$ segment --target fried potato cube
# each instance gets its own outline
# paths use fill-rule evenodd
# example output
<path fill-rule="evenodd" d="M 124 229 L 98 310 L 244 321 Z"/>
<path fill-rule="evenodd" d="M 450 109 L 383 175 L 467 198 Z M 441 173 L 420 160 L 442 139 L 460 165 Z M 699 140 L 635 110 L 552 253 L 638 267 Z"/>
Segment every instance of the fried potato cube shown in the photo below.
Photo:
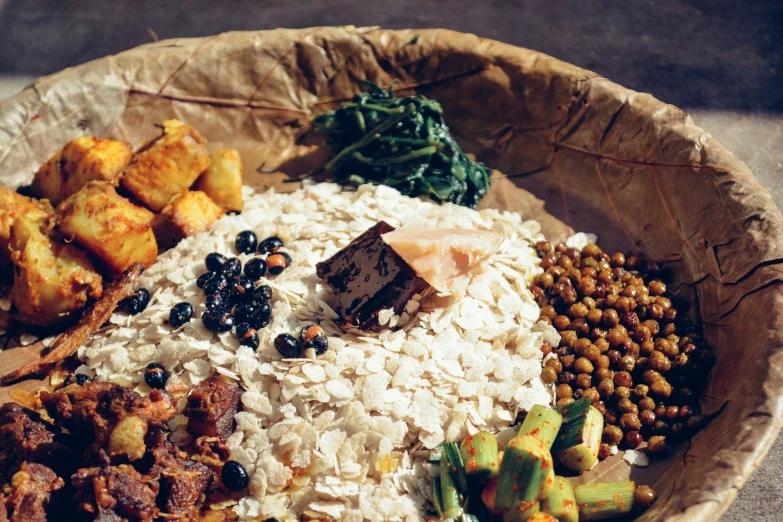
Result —
<path fill-rule="evenodd" d="M 168 120 L 163 123 L 164 129 L 161 135 L 136 153 L 121 180 L 123 186 L 148 208 L 154 212 L 160 212 L 173 197 L 186 191 L 209 166 L 210 160 L 205 148 L 205 139 L 196 129 L 177 120 Z"/>
<path fill-rule="evenodd" d="M 192 189 L 204 192 L 219 206 L 226 212 L 235 211 L 241 211 L 243 207 L 242 192 L 243 169 L 239 152 L 233 149 L 220 149 L 210 155 L 210 166 L 198 179 Z"/>
<path fill-rule="evenodd" d="M 90 182 L 57 207 L 57 222 L 60 232 L 66 237 L 73 240 L 97 259 L 100 267 L 107 276 L 114 278 L 123 273 L 128 267 L 137 262 L 147 267 L 151 266 L 157 256 L 158 248 L 151 226 L 150 211 L 134 205 L 128 200 L 118 195 L 114 187 L 108 182 Z"/>
<path fill-rule="evenodd" d="M 35 175 L 31 188 L 34 195 L 41 198 L 47 198 L 55 206 L 77 191 L 88 182 L 97 180 L 110 182 L 117 186 L 120 175 L 132 159 L 132 150 L 129 144 L 123 142 L 86 136 L 73 139 L 39 168 Z"/>
<path fill-rule="evenodd" d="M 11 265 L 10 241 L 11 229 L 13 223 L 16 218 L 24 215 L 34 218 L 40 218 L 52 215 L 54 211 L 48 200 L 38 200 L 24 196 L 7 187 L 0 186 L 0 269 L 6 268 Z"/>
<path fill-rule="evenodd" d="M 182 239 L 208 230 L 212 224 L 224 214 L 223 210 L 210 199 L 204 192 L 196 191 L 189 191 L 174 198 L 154 220 L 153 229 L 159 244 L 165 248 L 173 247 Z"/>
<path fill-rule="evenodd" d="M 60 242 L 53 236 L 51 220 L 45 217 L 20 216 L 13 223 L 10 240 L 11 256 L 14 266 L 14 281 L 9 298 L 19 311 L 16 318 L 22 322 L 33 325 L 48 326 L 66 321 L 85 307 L 89 299 L 98 299 L 102 294 L 102 279 L 85 252 L 73 245 Z"/>

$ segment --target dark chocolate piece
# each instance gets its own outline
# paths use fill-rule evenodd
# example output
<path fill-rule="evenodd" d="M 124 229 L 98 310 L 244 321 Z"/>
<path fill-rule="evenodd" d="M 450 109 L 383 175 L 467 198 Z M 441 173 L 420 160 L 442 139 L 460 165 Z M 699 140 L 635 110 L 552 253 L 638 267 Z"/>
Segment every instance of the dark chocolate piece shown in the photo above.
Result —
<path fill-rule="evenodd" d="M 385 222 L 381 221 L 357 238 L 346 247 L 327 260 L 317 264 L 317 275 L 321 278 L 336 292 L 338 304 L 336 311 L 343 318 L 343 329 L 357 329 L 376 332 L 384 328 L 378 322 L 378 314 L 382 309 L 394 308 L 395 314 L 400 315 L 408 301 L 416 294 L 422 294 L 429 286 L 395 251 L 382 240 L 381 235 L 393 231 L 394 227 Z"/>

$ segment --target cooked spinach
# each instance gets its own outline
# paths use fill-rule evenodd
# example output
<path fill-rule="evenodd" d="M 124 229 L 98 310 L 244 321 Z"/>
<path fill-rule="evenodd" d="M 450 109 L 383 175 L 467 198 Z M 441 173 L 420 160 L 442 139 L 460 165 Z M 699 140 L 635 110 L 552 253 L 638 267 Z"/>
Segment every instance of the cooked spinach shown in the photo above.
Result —
<path fill-rule="evenodd" d="M 484 165 L 467 157 L 451 134 L 443 119 L 442 109 L 439 103 L 421 96 L 395 97 L 392 89 L 386 90 L 368 83 L 368 91 L 357 95 L 338 109 L 319 116 L 315 119 L 314 128 L 316 132 L 327 134 L 329 146 L 337 153 L 324 167 L 339 184 L 357 185 L 368 183 L 389 185 L 410 196 L 427 195 L 440 202 L 451 202 L 475 209 L 480 198 L 486 194 L 490 184 L 490 172 Z"/>

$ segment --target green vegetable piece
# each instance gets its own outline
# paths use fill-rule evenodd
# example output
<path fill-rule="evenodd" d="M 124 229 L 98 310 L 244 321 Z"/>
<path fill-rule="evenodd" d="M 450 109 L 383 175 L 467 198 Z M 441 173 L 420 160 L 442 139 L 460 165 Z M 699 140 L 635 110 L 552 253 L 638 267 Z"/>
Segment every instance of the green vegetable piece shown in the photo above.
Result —
<path fill-rule="evenodd" d="M 579 510 L 579 517 L 580 521 L 600 520 L 615 517 L 630 512 L 633 507 L 633 501 L 635 489 L 635 483 L 631 481 L 599 483 L 580 485 L 574 488 L 575 497 Z"/>
<path fill-rule="evenodd" d="M 443 517 L 442 493 L 441 480 L 440 475 L 436 475 L 432 477 L 433 496 L 432 500 L 439 517 Z"/>
<path fill-rule="evenodd" d="M 579 429 L 582 442 L 570 447 L 555 453 L 556 456 L 560 463 L 569 469 L 580 472 L 590 469 L 597 461 L 604 423 L 603 415 L 595 408 L 590 406 L 586 414 L 582 417 L 583 421 Z M 579 424 L 575 419 L 569 427 L 575 426 Z"/>
<path fill-rule="evenodd" d="M 503 513 L 503 522 L 526 522 L 534 515 L 540 511 L 540 504 L 538 501 L 532 502 L 525 502 L 523 501 L 513 508 L 505 510 Z"/>
<path fill-rule="evenodd" d="M 460 493 L 466 494 L 468 489 L 468 484 L 464 464 L 457 444 L 453 442 L 443 442 L 443 454 L 441 460 L 441 468 L 446 468 L 449 472 L 453 482 L 457 487 Z"/>
<path fill-rule="evenodd" d="M 532 435 L 544 443 L 547 448 L 551 448 L 561 427 L 563 420 L 562 415 L 556 410 L 540 405 L 534 405 L 528 413 L 518 431 L 518 435 Z"/>
<path fill-rule="evenodd" d="M 472 436 L 468 436 L 460 445 L 460 454 L 465 467 L 465 472 L 469 483 L 476 484 L 492 478 L 498 475 L 499 465 L 499 461 L 497 441 L 493 434 L 486 432 L 479 432 Z"/>
<path fill-rule="evenodd" d="M 447 455 L 444 453 L 444 459 L 442 459 L 440 469 L 440 485 L 441 517 L 450 518 L 457 518 L 461 516 L 463 512 L 462 503 L 459 486 L 454 480 L 456 473 L 452 469 L 447 459 Z"/>
<path fill-rule="evenodd" d="M 524 511 L 533 503 L 538 504 L 544 493 L 548 493 L 554 486 L 553 464 L 551 455 L 543 442 L 530 435 L 522 435 L 512 439 L 506 448 L 500 465 L 498 486 L 495 501 L 495 507 L 501 509 L 518 508 L 523 502 Z"/>
<path fill-rule="evenodd" d="M 555 479 L 554 487 L 550 495 L 543 499 L 541 503 L 541 510 L 555 517 L 560 522 L 578 522 L 579 518 L 579 512 L 574 492 L 573 486 L 566 478 L 557 476 Z"/>
<path fill-rule="evenodd" d="M 591 403 L 590 397 L 584 397 L 571 404 L 562 408 L 557 408 L 556 411 L 562 415 L 562 424 L 555 440 L 551 448 L 552 452 L 556 453 L 560 451 L 582 443 L 584 439 L 583 429 Z"/>

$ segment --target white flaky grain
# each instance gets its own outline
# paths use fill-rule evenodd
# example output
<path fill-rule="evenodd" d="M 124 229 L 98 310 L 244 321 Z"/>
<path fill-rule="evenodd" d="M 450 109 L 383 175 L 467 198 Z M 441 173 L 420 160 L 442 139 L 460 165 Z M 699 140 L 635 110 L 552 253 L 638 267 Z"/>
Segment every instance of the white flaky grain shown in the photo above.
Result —
<path fill-rule="evenodd" d="M 542 341 L 556 345 L 560 337 L 552 327 L 537 321 L 539 312 L 528 286 L 540 270 L 532 242 L 543 239 L 538 222 L 524 221 L 518 214 L 488 209 L 477 211 L 449 204 L 439 205 L 403 196 L 388 187 L 366 185 L 348 192 L 333 184 L 317 184 L 289 194 L 246 192 L 244 212 L 221 219 L 210 231 L 187 239 L 161 256 L 139 281 L 153 294 L 146 310 L 133 317 L 119 313 L 78 352 L 89 373 L 99 379 L 131 382 L 142 393 L 149 392 L 140 375 L 151 361 L 163 364 L 174 382 L 191 388 L 216 372 L 236 380 L 246 391 L 242 398 L 243 411 L 236 415 L 237 428 L 228 441 L 233 458 L 245 466 L 251 477 L 248 495 L 233 507 L 242 520 L 272 517 L 292 520 L 306 509 L 344 520 L 426 520 L 431 469 L 425 463 L 426 448 L 482 430 L 498 433 L 504 444 L 515 432 L 507 428 L 519 411 L 550 402 L 550 390 L 540 381 Z M 337 326 L 333 292 L 315 275 L 315 263 L 328 258 L 381 219 L 395 226 L 426 221 L 435 226 L 492 230 L 506 237 L 501 247 L 473 277 L 465 298 L 454 302 L 439 296 L 413 297 L 399 317 L 390 309 L 382 312 L 381 321 L 391 328 L 377 335 L 345 333 Z M 198 318 L 206 310 L 194 279 L 205 270 L 204 257 L 212 251 L 234 256 L 233 244 L 237 232 L 253 229 L 260 238 L 281 236 L 294 263 L 280 275 L 261 282 L 273 287 L 273 322 L 259 333 L 260 344 L 256 352 L 240 346 L 231 333 L 217 335 L 205 329 Z M 302 325 L 318 322 L 329 337 L 330 349 L 315 361 L 283 359 L 273 347 L 274 337 L 285 332 L 297 334 Z M 181 328 L 172 328 L 166 320 L 171 306 L 184 300 L 194 305 L 194 318 Z M 187 440 L 183 422 L 176 423 L 174 436 L 177 441 Z M 243 263 L 253 256 L 239 255 Z"/>

